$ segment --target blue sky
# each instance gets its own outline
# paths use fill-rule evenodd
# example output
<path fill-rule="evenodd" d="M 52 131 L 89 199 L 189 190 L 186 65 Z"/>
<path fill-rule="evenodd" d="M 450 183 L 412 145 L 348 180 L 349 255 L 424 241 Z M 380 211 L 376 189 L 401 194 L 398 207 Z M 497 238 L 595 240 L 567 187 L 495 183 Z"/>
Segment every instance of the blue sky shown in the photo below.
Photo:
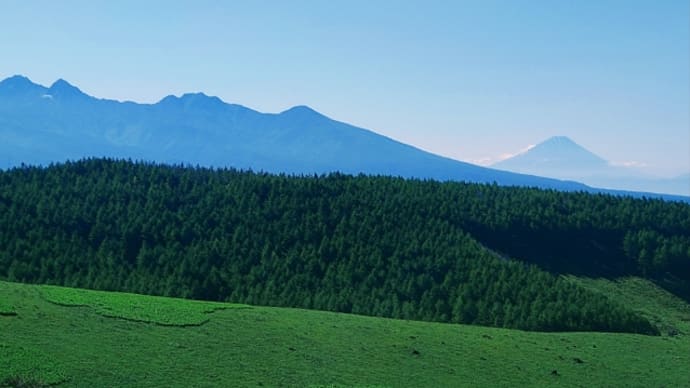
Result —
<path fill-rule="evenodd" d="M 554 135 L 566 135 L 611 162 L 643 165 L 647 171 L 670 176 L 690 171 L 690 2 L 682 0 L 482 1 L 106 1 L 0 1 L 0 79 L 20 73 L 45 86 L 62 77 L 96 97 L 152 103 L 170 94 L 199 91 L 262 111 L 278 112 L 295 105 L 308 105 L 332 118 L 358 125 L 436 153 L 484 165 Z"/>

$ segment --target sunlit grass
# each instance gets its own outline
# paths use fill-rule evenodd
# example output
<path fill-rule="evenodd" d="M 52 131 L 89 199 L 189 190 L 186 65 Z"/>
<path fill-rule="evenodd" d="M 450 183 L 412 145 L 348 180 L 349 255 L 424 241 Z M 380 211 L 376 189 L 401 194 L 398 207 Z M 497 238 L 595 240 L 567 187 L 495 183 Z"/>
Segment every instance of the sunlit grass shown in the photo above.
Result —
<path fill-rule="evenodd" d="M 672 335 L 683 334 L 690 335 L 690 305 L 647 280 L 635 277 L 620 278 L 614 281 L 602 279 L 579 278 L 572 276 L 567 278 L 584 287 L 604 294 L 641 314 L 658 327 L 663 335 Z"/>
<path fill-rule="evenodd" d="M 129 320 L 173 326 L 187 326 L 203 324 L 209 320 L 209 313 L 219 310 L 231 308 L 250 308 L 246 305 L 212 302 L 203 302 L 163 297 L 149 296 L 144 298 L 137 294 L 76 289 L 52 286 L 39 286 L 41 295 L 49 302 L 65 306 L 87 306 L 92 308 L 100 315 L 113 318 L 120 318 Z"/>
<path fill-rule="evenodd" d="M 632 307 L 645 306 L 664 322 L 679 328 L 680 334 L 659 336 L 601 333 L 541 333 L 475 326 L 408 321 L 295 309 L 262 307 L 240 308 L 236 305 L 42 286 L 0 282 L 0 299 L 16 310 L 17 316 L 0 317 L 0 380 L 18 377 L 63 386 L 135 386 L 139 387 L 242 386 L 387 387 L 424 387 L 605 386 L 674 387 L 689 386 L 690 342 L 682 317 L 688 305 L 657 289 L 649 282 L 633 279 L 614 284 L 598 280 L 591 284 L 617 298 L 633 293 L 642 296 Z M 202 325 L 184 326 L 191 322 L 206 322 Z M 668 307 L 659 310 L 657 302 Z"/>
<path fill-rule="evenodd" d="M 9 304 L 9 301 L 4 299 L 0 299 L 0 315 L 11 316 L 16 314 L 15 310 L 13 306 Z"/>

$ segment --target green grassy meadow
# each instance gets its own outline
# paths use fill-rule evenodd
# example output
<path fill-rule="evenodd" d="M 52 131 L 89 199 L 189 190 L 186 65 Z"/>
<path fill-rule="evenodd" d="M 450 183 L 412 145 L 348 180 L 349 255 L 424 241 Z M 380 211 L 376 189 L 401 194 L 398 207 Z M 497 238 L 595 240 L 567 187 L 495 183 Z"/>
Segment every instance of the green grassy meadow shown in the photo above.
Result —
<path fill-rule="evenodd" d="M 663 336 L 598 333 L 542 333 L 474 326 L 407 321 L 308 310 L 237 305 L 4 282 L 0 282 L 0 382 L 10 386 L 20 381 L 71 387 L 214 387 L 351 387 L 475 387 L 551 386 L 576 387 L 690 387 L 690 306 L 644 280 L 633 278 L 615 281 L 570 278 L 571 280 L 619 299 L 653 319 L 662 329 Z"/>

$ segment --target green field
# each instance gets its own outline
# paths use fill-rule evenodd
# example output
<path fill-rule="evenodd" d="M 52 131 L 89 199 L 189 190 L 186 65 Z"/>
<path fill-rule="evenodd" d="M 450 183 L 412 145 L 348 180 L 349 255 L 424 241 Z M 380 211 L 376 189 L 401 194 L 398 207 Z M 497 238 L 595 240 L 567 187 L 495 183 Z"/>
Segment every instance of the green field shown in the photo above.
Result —
<path fill-rule="evenodd" d="M 154 387 L 235 386 L 316 386 L 333 387 L 356 386 L 425 387 L 492 386 L 597 386 L 690 387 L 690 307 L 647 281 L 633 278 L 617 282 L 571 278 L 587 287 L 607 293 L 646 315 L 662 328 L 662 336 L 597 333 L 541 333 L 474 326 L 407 321 L 295 309 L 246 306 L 12 283 L 0 282 L 0 365 L 0 386 L 25 382 L 79 387 L 148 386 Z"/>
<path fill-rule="evenodd" d="M 7 316 L 16 314 L 13 307 L 9 304 L 9 300 L 5 299 L 0 299 L 0 315 L 5 315 Z"/>

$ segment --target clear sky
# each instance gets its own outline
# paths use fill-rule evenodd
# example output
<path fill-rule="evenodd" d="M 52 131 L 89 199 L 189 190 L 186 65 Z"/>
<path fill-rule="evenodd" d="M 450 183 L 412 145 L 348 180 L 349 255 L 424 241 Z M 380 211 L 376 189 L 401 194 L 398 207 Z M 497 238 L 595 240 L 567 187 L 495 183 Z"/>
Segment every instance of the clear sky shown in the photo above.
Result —
<path fill-rule="evenodd" d="M 62 77 L 96 97 L 154 103 L 166 95 L 200 91 L 265 112 L 278 112 L 295 105 L 307 105 L 337 120 L 348 122 L 443 155 L 484 165 L 555 135 L 565 135 L 612 162 L 645 165 L 648 171 L 669 175 L 690 172 L 690 2 L 686 0 L 595 0 L 359 1 L 170 1 L 60 1 L 0 0 L 0 79 L 20 73 L 45 86 Z"/>

